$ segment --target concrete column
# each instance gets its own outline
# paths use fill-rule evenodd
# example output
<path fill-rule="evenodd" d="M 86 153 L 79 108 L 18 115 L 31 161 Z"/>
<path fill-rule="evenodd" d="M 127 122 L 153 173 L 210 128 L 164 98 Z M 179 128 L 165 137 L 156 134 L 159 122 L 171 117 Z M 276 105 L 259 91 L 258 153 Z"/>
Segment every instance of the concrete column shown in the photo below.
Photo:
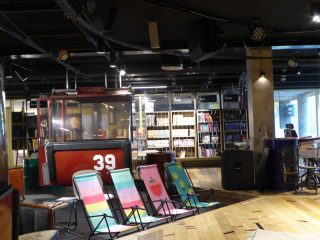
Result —
<path fill-rule="evenodd" d="M 248 94 L 248 105 L 249 127 L 249 136 L 251 140 L 251 149 L 256 152 L 262 153 L 264 146 L 264 138 L 273 138 L 275 134 L 274 121 L 274 93 L 273 70 L 273 64 L 271 59 L 262 59 L 264 58 L 272 58 L 272 52 L 271 47 L 253 47 L 247 49 L 247 56 L 256 57 L 255 59 L 248 59 L 247 62 Z M 265 72 L 265 77 L 261 77 L 261 72 Z"/>

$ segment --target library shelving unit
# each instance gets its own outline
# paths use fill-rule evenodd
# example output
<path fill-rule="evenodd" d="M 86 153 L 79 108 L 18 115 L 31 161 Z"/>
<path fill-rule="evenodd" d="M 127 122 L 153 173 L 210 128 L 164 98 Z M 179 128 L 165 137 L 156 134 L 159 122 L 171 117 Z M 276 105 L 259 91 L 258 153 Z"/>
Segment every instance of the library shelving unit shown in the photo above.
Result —
<path fill-rule="evenodd" d="M 148 150 L 153 150 L 166 151 L 170 149 L 170 129 L 169 112 L 165 111 L 160 111 L 158 112 L 146 113 L 145 120 L 147 131 L 147 146 Z"/>
<path fill-rule="evenodd" d="M 234 142 L 242 142 L 247 140 L 248 136 L 247 110 L 243 109 L 224 109 L 223 112 L 223 122 L 224 144 L 224 149 L 230 149 L 235 148 Z"/>
<path fill-rule="evenodd" d="M 176 154 L 176 159 L 183 158 L 196 158 L 196 134 L 195 115 L 195 111 L 171 111 L 171 133 L 172 149 Z"/>
<path fill-rule="evenodd" d="M 26 126 L 27 140 L 27 144 L 28 156 L 30 156 L 33 152 L 37 152 L 38 146 L 37 126 L 37 115 L 32 115 L 34 116 L 27 116 Z"/>
<path fill-rule="evenodd" d="M 198 110 L 197 115 L 198 145 L 198 158 L 208 158 L 218 156 L 220 155 L 222 147 L 221 124 L 221 110 Z"/>

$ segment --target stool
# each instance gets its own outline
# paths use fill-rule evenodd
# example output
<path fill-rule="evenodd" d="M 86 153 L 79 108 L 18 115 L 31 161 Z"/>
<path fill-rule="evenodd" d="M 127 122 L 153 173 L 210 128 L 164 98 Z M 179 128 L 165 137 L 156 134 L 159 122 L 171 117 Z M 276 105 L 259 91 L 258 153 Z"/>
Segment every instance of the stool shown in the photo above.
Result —
<path fill-rule="evenodd" d="M 318 166 L 310 165 L 311 166 L 305 165 L 299 165 L 299 169 L 302 169 L 306 171 L 300 176 L 299 175 L 301 188 L 302 190 L 303 186 L 303 179 L 305 176 L 305 180 L 307 183 L 307 187 L 310 188 L 310 180 L 314 181 L 313 182 L 313 186 L 315 189 L 317 195 L 317 189 L 319 181 L 318 178 L 320 176 L 319 173 L 319 168 Z"/>

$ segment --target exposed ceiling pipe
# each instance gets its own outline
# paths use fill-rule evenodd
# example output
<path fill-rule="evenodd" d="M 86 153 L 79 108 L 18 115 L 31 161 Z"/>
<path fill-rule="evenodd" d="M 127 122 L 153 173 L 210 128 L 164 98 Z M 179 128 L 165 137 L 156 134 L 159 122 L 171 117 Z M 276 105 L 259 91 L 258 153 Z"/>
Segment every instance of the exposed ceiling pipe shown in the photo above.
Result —
<path fill-rule="evenodd" d="M 125 42 L 127 41 L 120 40 L 113 37 L 107 35 L 106 31 L 103 31 L 90 24 L 81 17 L 76 11 L 69 3 L 67 0 L 55 0 L 55 1 L 61 8 L 65 13 L 66 17 L 70 19 L 74 22 L 76 22 L 80 25 L 94 34 L 101 37 L 107 41 L 110 41 L 126 47 L 145 51 L 158 52 L 162 53 L 166 53 L 165 51 L 157 50 L 136 44 Z M 182 54 L 177 52 L 176 53 L 172 53 L 170 52 L 166 54 L 178 55 Z"/>
<path fill-rule="evenodd" d="M 58 57 L 54 54 L 47 51 L 39 45 L 36 43 L 20 29 L 15 25 L 13 26 L 18 29 L 19 33 L 16 32 L 12 30 L 5 26 L 1 25 L 0 28 L 0 29 L 18 40 L 35 49 L 43 54 L 45 54 L 50 58 L 56 62 L 63 66 L 69 70 L 85 76 L 91 76 L 89 77 L 96 76 L 101 76 L 101 74 L 96 74 L 92 75 L 83 73 L 77 70 L 71 65 L 64 62 L 58 59 Z M 4 15 L 2 12 L 1 15 Z"/>

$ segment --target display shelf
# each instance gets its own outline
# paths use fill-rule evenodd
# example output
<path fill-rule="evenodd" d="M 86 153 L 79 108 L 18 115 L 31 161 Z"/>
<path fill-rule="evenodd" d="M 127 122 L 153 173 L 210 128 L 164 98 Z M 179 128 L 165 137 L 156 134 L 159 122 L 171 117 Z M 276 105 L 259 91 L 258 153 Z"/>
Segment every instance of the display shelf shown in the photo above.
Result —
<path fill-rule="evenodd" d="M 150 112 L 146 113 L 145 117 L 145 121 L 147 130 L 147 149 L 160 149 L 164 151 L 169 150 L 170 148 L 170 129 L 169 112 L 165 111 L 161 111 L 157 112 Z"/>
<path fill-rule="evenodd" d="M 37 116 L 35 115 L 31 116 L 27 116 L 26 128 L 27 140 L 27 145 L 28 155 L 30 156 L 33 152 L 37 152 L 38 150 L 37 124 Z"/>
<path fill-rule="evenodd" d="M 12 123 L 12 149 L 15 150 L 22 149 L 26 149 L 27 136 L 26 131 L 26 115 L 24 111 L 23 110 L 20 112 L 13 112 L 11 113 Z"/>
<path fill-rule="evenodd" d="M 198 146 L 198 158 L 209 158 L 217 156 L 221 154 L 222 146 L 221 141 L 222 143 L 221 128 L 221 111 L 213 109 L 209 109 L 205 110 L 197 110 L 197 130 L 198 142 L 197 140 Z"/>
<path fill-rule="evenodd" d="M 247 140 L 248 136 L 247 112 L 245 109 L 224 109 L 223 112 L 223 122 L 224 144 L 224 149 L 229 149 L 236 148 L 234 144 L 236 142 L 243 142 Z"/>
<path fill-rule="evenodd" d="M 176 159 L 183 158 L 192 158 L 196 157 L 196 138 L 195 111 L 171 111 L 171 141 L 172 149 L 176 154 Z"/>

